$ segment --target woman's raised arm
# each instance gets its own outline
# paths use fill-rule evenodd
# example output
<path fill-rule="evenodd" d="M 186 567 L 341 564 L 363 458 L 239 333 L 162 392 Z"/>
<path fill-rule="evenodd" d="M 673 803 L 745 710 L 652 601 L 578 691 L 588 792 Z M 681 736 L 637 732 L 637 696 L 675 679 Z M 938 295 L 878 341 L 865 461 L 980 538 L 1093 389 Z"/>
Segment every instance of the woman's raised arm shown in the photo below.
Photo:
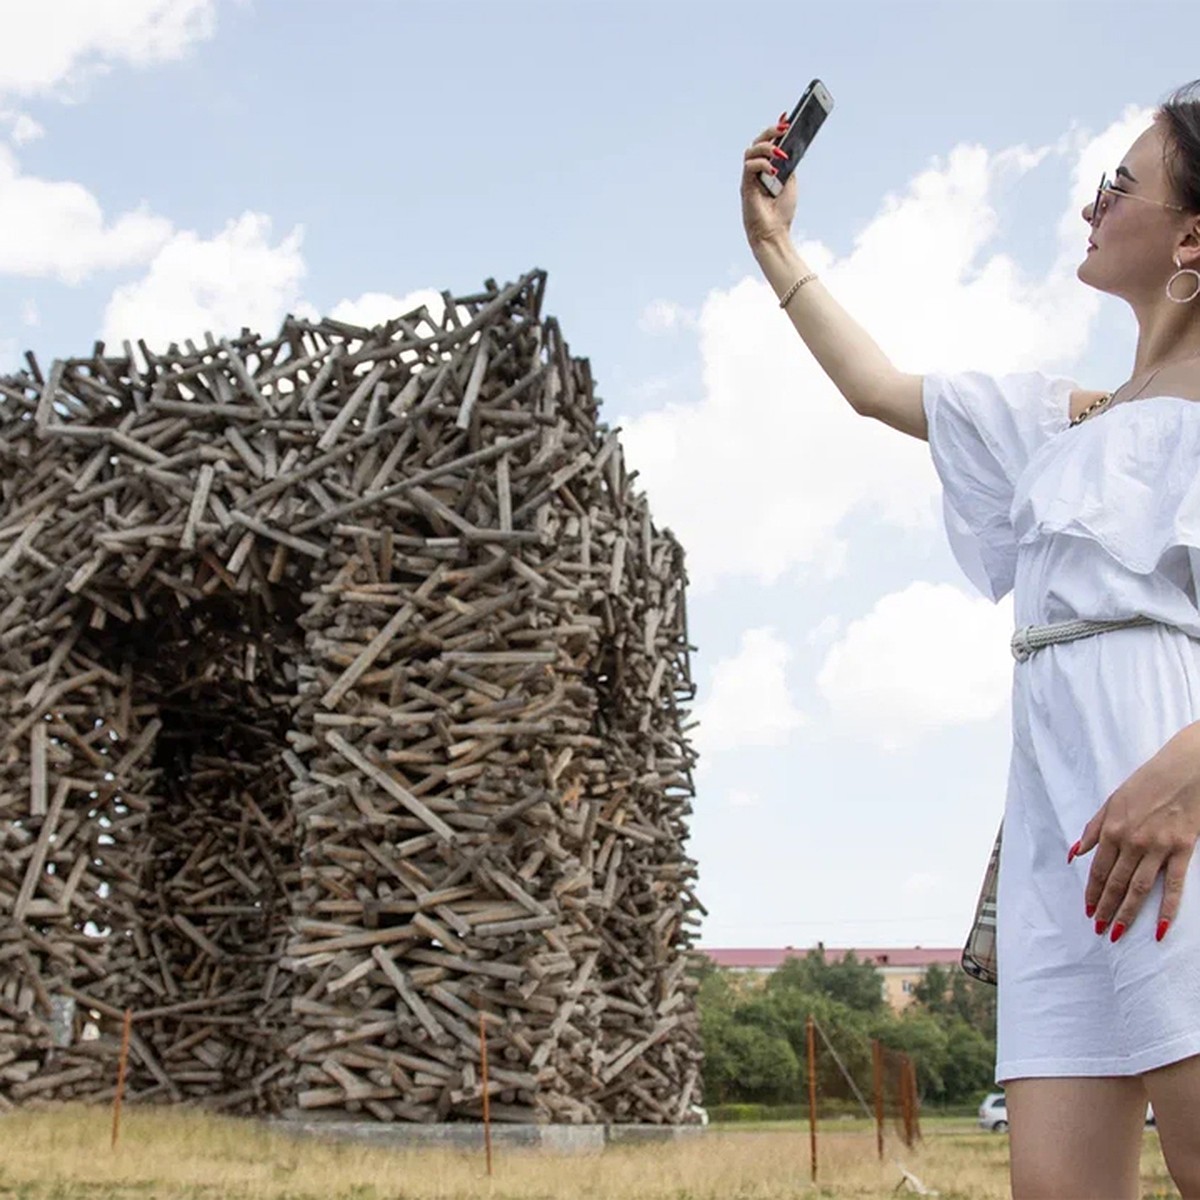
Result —
<path fill-rule="evenodd" d="M 793 292 L 785 308 L 795 328 L 823 370 L 857 413 L 875 418 L 909 435 L 927 440 L 928 432 L 922 398 L 922 376 L 899 371 L 874 341 L 815 277 Z M 791 242 L 790 229 L 796 206 L 796 173 L 791 174 L 779 198 L 770 197 L 757 178 L 760 173 L 773 167 L 772 139 L 782 127 L 767 128 L 745 153 L 741 189 L 744 227 L 752 252 L 777 296 L 783 297 L 797 281 L 812 273 Z"/>

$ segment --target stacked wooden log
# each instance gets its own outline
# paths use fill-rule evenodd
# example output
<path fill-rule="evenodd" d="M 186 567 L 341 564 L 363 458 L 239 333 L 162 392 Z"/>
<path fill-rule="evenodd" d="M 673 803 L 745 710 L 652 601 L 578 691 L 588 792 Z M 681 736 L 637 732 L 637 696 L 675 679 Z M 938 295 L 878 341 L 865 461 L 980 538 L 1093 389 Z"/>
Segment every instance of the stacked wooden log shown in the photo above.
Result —
<path fill-rule="evenodd" d="M 240 1112 L 292 1110 L 393 1120 L 475 1119 L 481 1114 L 480 1013 L 488 1033 L 492 1115 L 512 1121 L 685 1122 L 701 1092 L 694 991 L 695 863 L 684 854 L 694 761 L 684 725 L 690 685 L 682 550 L 633 489 L 616 433 L 600 423 L 587 360 L 571 358 L 555 320 L 540 315 L 546 276 L 537 273 L 372 328 L 288 319 L 273 341 L 244 331 L 240 338 L 69 359 L 0 380 L 0 1105 L 110 1096 L 121 1013 L 134 1010 L 129 1090 L 135 1099 L 200 1101 Z"/>

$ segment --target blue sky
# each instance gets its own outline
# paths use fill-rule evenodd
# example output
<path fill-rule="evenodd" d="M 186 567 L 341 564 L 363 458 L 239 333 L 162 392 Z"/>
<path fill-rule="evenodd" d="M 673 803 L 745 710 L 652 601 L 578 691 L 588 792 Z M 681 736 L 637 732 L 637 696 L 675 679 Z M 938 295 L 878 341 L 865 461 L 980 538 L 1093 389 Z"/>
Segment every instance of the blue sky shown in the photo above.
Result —
<path fill-rule="evenodd" d="M 688 549 L 702 767 L 692 831 L 708 945 L 953 945 L 962 938 L 1002 802 L 1006 764 L 1009 609 L 975 597 L 948 555 L 925 447 L 849 415 L 776 310 L 741 236 L 737 191 L 742 148 L 819 74 L 837 106 L 803 165 L 795 235 L 834 291 L 906 370 L 1043 368 L 1099 388 L 1123 381 L 1133 349 L 1127 312 L 1072 279 L 1087 233 L 1076 213 L 1166 92 L 1199 72 L 1190 3 L 952 3 L 448 2 L 259 0 L 5 0 L 0 83 L 0 365 L 87 351 L 95 337 L 145 333 L 152 340 L 277 323 L 288 310 L 380 317 L 427 288 L 466 292 L 539 266 L 550 272 L 546 311 L 559 317 L 575 354 L 590 358 L 609 422 L 620 425 L 659 522 L 675 529 Z"/>

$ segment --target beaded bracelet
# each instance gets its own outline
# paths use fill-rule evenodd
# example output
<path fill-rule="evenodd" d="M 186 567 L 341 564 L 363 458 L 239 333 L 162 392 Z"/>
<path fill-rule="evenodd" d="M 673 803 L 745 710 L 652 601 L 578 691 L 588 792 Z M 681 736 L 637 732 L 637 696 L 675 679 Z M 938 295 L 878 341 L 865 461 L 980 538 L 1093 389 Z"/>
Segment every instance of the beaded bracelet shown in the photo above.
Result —
<path fill-rule="evenodd" d="M 817 274 L 813 271 L 803 276 L 793 283 L 780 299 L 779 304 L 781 308 L 785 308 L 791 299 L 801 287 L 817 278 Z"/>

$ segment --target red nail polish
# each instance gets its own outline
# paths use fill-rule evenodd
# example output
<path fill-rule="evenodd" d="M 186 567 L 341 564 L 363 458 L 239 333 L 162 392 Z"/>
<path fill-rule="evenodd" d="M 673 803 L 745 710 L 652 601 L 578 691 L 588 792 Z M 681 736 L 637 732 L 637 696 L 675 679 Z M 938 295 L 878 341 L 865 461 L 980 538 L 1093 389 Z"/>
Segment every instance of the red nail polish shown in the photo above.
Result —
<path fill-rule="evenodd" d="M 1095 904 L 1088 904 L 1085 908 L 1085 914 L 1089 919 L 1095 916 L 1096 906 Z"/>
<path fill-rule="evenodd" d="M 1126 930 L 1126 924 L 1118 922 L 1113 925 L 1111 933 L 1111 941 L 1116 943 Z"/>
<path fill-rule="evenodd" d="M 787 114 L 786 110 L 781 113 L 777 123 L 781 124 L 786 123 Z"/>
<path fill-rule="evenodd" d="M 1095 923 L 1095 933 L 1098 935 L 1102 935 L 1105 931 L 1108 925 L 1108 922 L 1104 920 L 1097 920 Z"/>
<path fill-rule="evenodd" d="M 1075 842 L 1068 852 L 1067 861 L 1069 865 L 1079 853 L 1081 848 L 1081 840 Z"/>
<path fill-rule="evenodd" d="M 774 157 L 786 160 L 790 157 L 788 154 L 779 147 L 772 147 L 772 152 Z"/>
<path fill-rule="evenodd" d="M 1169 927 L 1170 922 L 1164 919 L 1159 921 L 1156 933 L 1156 941 L 1161 942 L 1166 934 Z"/>
<path fill-rule="evenodd" d="M 768 169 L 771 175 L 778 175 L 778 168 L 772 164 Z"/>

